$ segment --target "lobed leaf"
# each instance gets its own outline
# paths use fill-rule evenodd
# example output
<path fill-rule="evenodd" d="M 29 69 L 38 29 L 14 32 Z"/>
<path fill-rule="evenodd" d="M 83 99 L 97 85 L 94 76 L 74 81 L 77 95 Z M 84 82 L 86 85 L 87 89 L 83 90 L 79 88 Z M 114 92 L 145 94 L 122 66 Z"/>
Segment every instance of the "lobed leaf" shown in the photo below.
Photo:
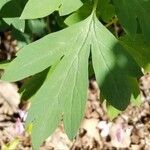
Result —
<path fill-rule="evenodd" d="M 52 66 L 43 83 L 36 93 L 32 98 L 32 105 L 28 115 L 28 122 L 33 122 L 32 142 L 35 149 L 37 149 L 41 144 L 55 129 L 60 122 L 62 115 L 64 123 L 65 130 L 70 139 L 73 139 L 77 131 L 78 130 L 84 114 L 86 100 L 87 96 L 88 80 L 88 60 L 91 49 L 92 56 L 92 60 L 95 74 L 101 90 L 102 94 L 108 101 L 114 107 L 121 110 L 125 108 L 130 101 L 130 99 L 132 92 L 132 88 L 128 77 L 130 76 L 134 78 L 139 77 L 142 75 L 139 67 L 131 56 L 127 53 L 122 45 L 118 41 L 98 20 L 94 11 L 87 19 L 86 19 L 65 29 L 55 33 L 50 34 L 39 40 L 25 47 L 18 53 L 17 57 L 7 68 L 3 78 L 7 80 L 14 81 L 22 79 L 26 77 L 42 71 L 50 66 Z M 59 62 L 57 65 L 53 65 Z"/>
<path fill-rule="evenodd" d="M 118 109 L 122 110 L 126 108 L 130 101 L 130 99 L 132 91 L 130 85 L 130 81 L 128 80 L 128 76 L 139 77 L 142 75 L 140 68 L 129 54 L 125 51 L 124 47 L 121 46 L 116 38 L 98 21 L 96 17 L 94 17 L 94 21 L 93 21 L 91 34 L 92 46 L 92 55 L 93 65 L 96 77 L 96 79 L 100 86 L 101 91 L 105 99 L 106 98 L 107 99 L 109 103 Z"/>

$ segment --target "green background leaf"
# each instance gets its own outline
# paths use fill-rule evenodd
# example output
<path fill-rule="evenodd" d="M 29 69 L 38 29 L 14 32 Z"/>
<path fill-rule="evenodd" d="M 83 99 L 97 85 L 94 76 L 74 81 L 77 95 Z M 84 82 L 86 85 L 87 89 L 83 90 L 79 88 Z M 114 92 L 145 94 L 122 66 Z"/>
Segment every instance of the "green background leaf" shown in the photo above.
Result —
<path fill-rule="evenodd" d="M 85 2 L 87 3 L 83 3 L 85 4 L 77 11 L 68 16 L 65 20 L 65 23 L 69 26 L 76 23 L 81 21 L 88 17 L 91 13 L 92 11 L 92 2 Z"/>
<path fill-rule="evenodd" d="M 3 18 L 5 22 L 9 25 L 13 25 L 14 27 L 22 32 L 24 31 L 25 27 L 25 21 L 23 20 L 18 19 L 20 18 Z"/>
<path fill-rule="evenodd" d="M 82 2 L 79 0 L 61 0 L 61 5 L 59 11 L 59 12 L 61 16 L 66 15 L 75 11 L 78 9 L 82 6 Z"/>
<path fill-rule="evenodd" d="M 126 49 L 132 56 L 141 67 L 143 67 L 146 72 L 150 72 L 150 44 L 144 41 L 143 39 L 143 35 L 138 34 L 138 35 L 135 36 L 135 38 L 131 38 L 128 36 L 124 36 L 120 38 L 121 42 L 126 48 Z"/>
<path fill-rule="evenodd" d="M 109 22 L 115 14 L 115 10 L 114 6 L 110 3 L 110 0 L 99 0 L 98 3 L 97 12 L 98 16 L 100 16 L 103 20 L 105 22 Z"/>
<path fill-rule="evenodd" d="M 30 19 L 41 18 L 49 15 L 55 11 L 55 10 L 59 10 L 60 15 L 63 16 L 61 15 L 66 15 L 74 11 L 75 11 L 82 6 L 82 2 L 79 0 L 73 1 L 75 0 L 68 0 L 70 1 L 64 0 L 45 0 L 41 1 L 33 0 L 29 0 L 26 5 L 21 16 L 22 19 Z M 42 5 L 42 10 L 41 8 Z"/>
<path fill-rule="evenodd" d="M 31 97 L 35 95 L 35 94 L 39 89 L 41 87 L 47 76 L 47 74 L 49 70 L 49 68 L 35 75 L 30 79 L 27 79 L 29 80 L 25 82 L 19 91 L 21 94 L 21 99 L 25 100 L 29 100 Z"/>
<path fill-rule="evenodd" d="M 28 19 L 39 18 L 47 16 L 56 10 L 58 10 L 59 7 L 61 3 L 60 0 L 41 0 L 43 1 L 35 0 L 29 0 L 26 5 L 22 13 L 21 18 L 22 19 Z"/>
<path fill-rule="evenodd" d="M 113 0 L 113 1 L 115 5 L 117 14 L 119 18 L 119 22 L 120 21 L 127 32 L 127 33 L 133 37 L 134 37 L 137 32 L 138 23 L 139 22 L 141 28 L 144 35 L 144 37 L 148 42 L 150 39 L 150 27 L 149 29 L 150 19 L 149 11 L 150 9 L 150 0 L 117 0 Z M 138 18 L 138 22 L 137 21 Z"/>
<path fill-rule="evenodd" d="M 25 22 L 24 20 L 20 20 L 19 18 L 22 12 L 22 6 L 20 1 L 22 0 L 2 0 L 0 3 L 0 17 L 2 17 L 5 22 L 9 25 L 12 25 L 17 29 L 23 32 L 25 28 Z M 10 11 L 11 10 L 13 11 Z"/>

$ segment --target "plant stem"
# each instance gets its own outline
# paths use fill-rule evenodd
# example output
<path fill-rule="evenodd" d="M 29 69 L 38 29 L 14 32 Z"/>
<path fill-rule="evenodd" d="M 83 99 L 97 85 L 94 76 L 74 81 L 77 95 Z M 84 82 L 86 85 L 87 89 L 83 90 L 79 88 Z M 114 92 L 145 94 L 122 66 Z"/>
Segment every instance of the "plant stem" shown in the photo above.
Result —
<path fill-rule="evenodd" d="M 95 12 L 97 8 L 98 2 L 98 0 L 94 0 L 93 11 L 91 12 Z"/>
<path fill-rule="evenodd" d="M 47 29 L 49 33 L 51 32 L 50 23 L 49 16 L 47 16 L 46 21 L 47 25 Z"/>
<path fill-rule="evenodd" d="M 113 18 L 115 19 L 111 19 L 113 20 L 111 21 L 107 24 L 106 23 L 105 27 L 108 27 L 117 22 L 119 20 L 117 18 Z"/>

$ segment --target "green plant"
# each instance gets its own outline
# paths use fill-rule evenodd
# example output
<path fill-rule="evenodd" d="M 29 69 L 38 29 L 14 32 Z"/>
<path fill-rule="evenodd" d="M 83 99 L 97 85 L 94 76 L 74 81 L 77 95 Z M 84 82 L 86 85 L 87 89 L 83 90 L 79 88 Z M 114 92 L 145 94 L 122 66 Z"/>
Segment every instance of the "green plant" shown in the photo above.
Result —
<path fill-rule="evenodd" d="M 66 132 L 70 139 L 74 139 L 84 114 L 87 92 L 89 75 L 88 68 L 93 66 L 94 73 L 100 88 L 102 96 L 107 100 L 109 114 L 113 116 L 119 110 L 124 110 L 131 101 L 134 102 L 139 98 L 139 92 L 137 80 L 142 76 L 141 67 L 148 71 L 150 70 L 150 47 L 148 42 L 150 39 L 150 27 L 149 29 L 150 19 L 149 13 L 150 7 L 150 1 L 148 0 L 87 0 L 54 0 L 46 0 L 42 1 L 28 0 L 1 0 L 0 5 L 1 25 L 6 24 L 11 26 L 13 30 L 17 31 L 23 36 L 27 34 L 31 37 L 30 41 L 35 40 L 37 41 L 25 46 L 17 53 L 17 57 L 7 66 L 3 65 L 3 68 L 6 68 L 2 79 L 13 82 L 32 76 L 23 86 L 20 91 L 23 99 L 30 99 L 32 103 L 27 119 L 27 123 L 33 122 L 32 138 L 33 146 L 37 149 L 41 144 L 55 129 L 63 118 L 64 127 Z M 125 31 L 120 37 L 116 29 L 118 23 L 120 23 Z M 12 8 L 17 8 L 13 13 Z M 26 20 L 28 19 L 37 19 L 35 20 Z M 26 37 L 24 42 L 27 43 Z M 17 41 L 21 41 L 19 37 Z"/>

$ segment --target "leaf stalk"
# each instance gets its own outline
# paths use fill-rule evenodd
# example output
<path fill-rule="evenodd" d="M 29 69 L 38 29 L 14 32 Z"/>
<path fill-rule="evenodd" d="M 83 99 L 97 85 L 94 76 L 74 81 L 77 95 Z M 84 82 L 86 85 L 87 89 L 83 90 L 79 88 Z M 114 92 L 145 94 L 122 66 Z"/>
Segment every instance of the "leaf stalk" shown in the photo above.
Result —
<path fill-rule="evenodd" d="M 98 3 L 98 0 L 94 0 L 94 3 L 92 13 L 94 13 L 96 11 Z"/>

